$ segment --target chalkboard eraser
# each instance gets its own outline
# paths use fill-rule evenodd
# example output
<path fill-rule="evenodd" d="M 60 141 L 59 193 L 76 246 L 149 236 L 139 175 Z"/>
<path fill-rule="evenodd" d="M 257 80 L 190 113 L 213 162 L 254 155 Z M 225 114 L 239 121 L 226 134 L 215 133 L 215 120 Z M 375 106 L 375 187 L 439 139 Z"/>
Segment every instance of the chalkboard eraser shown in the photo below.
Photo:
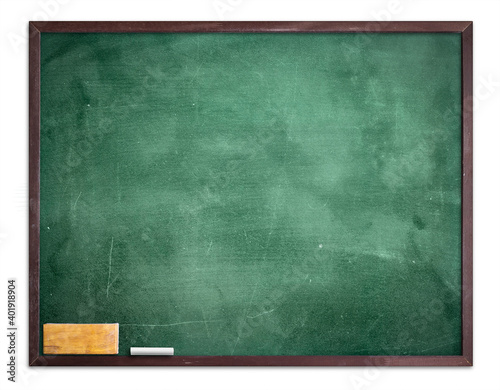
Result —
<path fill-rule="evenodd" d="M 43 354 L 65 354 L 78 355 L 82 354 L 89 355 L 118 354 L 119 334 L 119 323 L 109 324 L 73 324 L 65 323 L 59 324 L 49 323 L 43 325 Z"/>
<path fill-rule="evenodd" d="M 132 355 L 143 356 L 173 356 L 174 354 L 174 348 L 170 347 L 161 347 L 163 348 L 155 347 L 131 347 L 130 350 L 130 354 Z"/>

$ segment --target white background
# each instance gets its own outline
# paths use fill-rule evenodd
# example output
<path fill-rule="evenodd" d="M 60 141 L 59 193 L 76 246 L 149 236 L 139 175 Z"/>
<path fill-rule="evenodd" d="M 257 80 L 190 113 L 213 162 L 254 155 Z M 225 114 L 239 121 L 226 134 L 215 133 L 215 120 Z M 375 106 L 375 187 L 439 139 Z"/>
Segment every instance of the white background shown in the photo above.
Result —
<path fill-rule="evenodd" d="M 500 157 L 500 1 L 417 0 L 343 1 L 200 0 L 196 1 L 58 0 L 0 0 L 0 306 L 0 374 L 0 388 L 33 389 L 138 389 L 305 389 L 500 389 L 500 223 L 500 183 L 499 179 Z M 339 368 L 235 368 L 172 367 L 124 368 L 109 367 L 95 368 L 65 368 L 49 367 L 27 368 L 28 337 L 28 234 L 27 207 L 28 161 L 28 48 L 26 38 L 29 20 L 382 20 L 474 20 L 474 176 L 474 368 Z M 16 278 L 18 287 L 18 360 L 17 383 L 7 382 L 7 316 L 6 303 L 7 280 L 10 276 Z"/>

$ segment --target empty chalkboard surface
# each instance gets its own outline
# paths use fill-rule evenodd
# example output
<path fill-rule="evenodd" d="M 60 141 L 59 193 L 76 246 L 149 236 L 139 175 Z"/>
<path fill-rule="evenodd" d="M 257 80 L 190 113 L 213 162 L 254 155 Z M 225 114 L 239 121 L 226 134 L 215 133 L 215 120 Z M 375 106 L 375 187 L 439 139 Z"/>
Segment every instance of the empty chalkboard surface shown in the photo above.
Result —
<path fill-rule="evenodd" d="M 31 23 L 30 210 L 31 311 L 30 326 L 30 364 L 273 365 L 471 365 L 472 178 L 470 94 L 472 25 L 468 22 L 428 23 L 53 23 Z M 119 356 L 42 356 L 43 323 L 119 323 Z M 130 347 L 175 347 L 175 357 L 130 357 Z"/>

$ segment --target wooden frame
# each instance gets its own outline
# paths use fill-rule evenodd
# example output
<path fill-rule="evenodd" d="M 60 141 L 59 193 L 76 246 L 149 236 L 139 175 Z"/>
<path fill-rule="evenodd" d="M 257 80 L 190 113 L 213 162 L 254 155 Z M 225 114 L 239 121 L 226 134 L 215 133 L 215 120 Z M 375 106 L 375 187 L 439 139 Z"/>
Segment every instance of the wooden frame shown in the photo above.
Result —
<path fill-rule="evenodd" d="M 197 365 L 216 366 L 361 366 L 472 366 L 472 197 L 473 193 L 472 178 L 472 22 L 45 22 L 29 23 L 29 218 L 29 365 L 34 366 L 52 365 L 61 366 L 101 366 L 106 365 L 129 366 Z M 40 335 L 39 329 L 40 201 L 40 34 L 44 32 L 209 32 L 336 32 L 351 33 L 396 32 L 400 33 L 421 32 L 433 33 L 448 32 L 461 34 L 462 40 L 462 318 L 462 355 L 456 356 L 175 356 L 171 357 L 125 356 L 45 356 L 40 353 L 39 347 Z"/>

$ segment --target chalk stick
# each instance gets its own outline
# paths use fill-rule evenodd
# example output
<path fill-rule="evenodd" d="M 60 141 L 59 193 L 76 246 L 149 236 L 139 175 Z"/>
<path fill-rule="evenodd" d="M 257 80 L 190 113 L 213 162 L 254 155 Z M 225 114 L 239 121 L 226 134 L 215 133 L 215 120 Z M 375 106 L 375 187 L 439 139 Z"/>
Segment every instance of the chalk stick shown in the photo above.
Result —
<path fill-rule="evenodd" d="M 174 348 L 170 347 L 161 347 L 163 348 L 155 347 L 131 347 L 130 350 L 130 354 L 132 355 L 155 356 L 170 356 L 174 355 Z"/>

